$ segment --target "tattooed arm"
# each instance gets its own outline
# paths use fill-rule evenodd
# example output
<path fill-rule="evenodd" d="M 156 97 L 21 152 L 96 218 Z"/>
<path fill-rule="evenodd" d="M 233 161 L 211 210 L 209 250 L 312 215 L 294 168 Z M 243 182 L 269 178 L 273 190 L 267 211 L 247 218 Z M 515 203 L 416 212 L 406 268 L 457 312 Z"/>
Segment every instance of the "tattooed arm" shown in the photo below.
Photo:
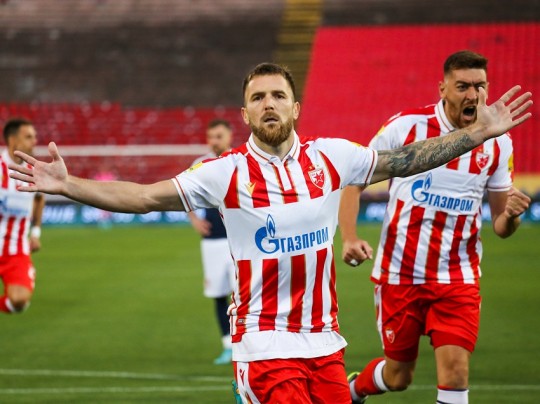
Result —
<path fill-rule="evenodd" d="M 520 89 L 518 85 L 506 92 L 497 102 L 489 106 L 486 105 L 486 93 L 481 87 L 479 91 L 479 98 L 477 108 L 477 118 L 474 124 L 466 128 L 461 129 L 445 136 L 417 142 L 392 150 L 380 151 L 377 164 L 371 183 L 375 183 L 393 177 L 406 177 L 438 167 L 467 152 L 491 138 L 501 135 L 530 118 L 530 113 L 523 114 L 532 104 L 531 93 L 525 93 L 511 101 Z"/>

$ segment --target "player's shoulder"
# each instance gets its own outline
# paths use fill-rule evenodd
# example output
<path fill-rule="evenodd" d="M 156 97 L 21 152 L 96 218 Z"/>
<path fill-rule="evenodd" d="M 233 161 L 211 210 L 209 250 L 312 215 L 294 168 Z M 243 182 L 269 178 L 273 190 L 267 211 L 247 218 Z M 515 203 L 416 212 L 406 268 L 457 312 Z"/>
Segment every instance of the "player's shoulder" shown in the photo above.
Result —
<path fill-rule="evenodd" d="M 345 144 L 356 144 L 348 139 L 337 137 L 321 136 L 319 137 L 307 136 L 299 137 L 300 145 L 306 147 L 304 146 L 309 146 L 317 148 L 318 147 L 327 147 L 328 145 Z"/>
<path fill-rule="evenodd" d="M 423 119 L 427 119 L 435 114 L 436 104 L 431 104 L 422 107 L 407 109 L 399 112 L 390 117 L 385 124 L 386 127 L 393 122 L 403 120 L 410 120 L 417 119 L 415 120 Z"/>
<path fill-rule="evenodd" d="M 423 122 L 429 124 L 430 118 L 436 117 L 436 103 L 422 107 L 407 109 L 399 112 L 388 119 L 380 128 L 374 137 L 379 137 L 379 135 L 385 134 L 385 136 L 401 136 L 409 131 L 414 126 Z"/>
<path fill-rule="evenodd" d="M 358 149 L 366 149 L 366 146 L 363 145 L 348 139 L 335 137 L 302 137 L 300 140 L 301 149 L 308 154 L 321 153 L 330 158 L 335 159 L 341 159 L 345 156 L 358 152 Z"/>
<path fill-rule="evenodd" d="M 513 145 L 511 133 L 507 132 L 502 135 L 495 138 L 494 137 L 494 142 L 496 142 L 500 148 L 509 148 L 513 147 Z"/>

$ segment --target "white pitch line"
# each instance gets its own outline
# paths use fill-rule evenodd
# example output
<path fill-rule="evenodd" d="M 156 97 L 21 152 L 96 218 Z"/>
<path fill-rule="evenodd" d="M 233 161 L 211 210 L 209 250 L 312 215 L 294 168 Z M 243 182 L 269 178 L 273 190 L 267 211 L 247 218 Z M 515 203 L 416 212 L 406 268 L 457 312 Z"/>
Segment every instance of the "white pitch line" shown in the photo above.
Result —
<path fill-rule="evenodd" d="M 140 393 L 172 393 L 195 392 L 222 391 L 228 391 L 232 389 L 228 386 L 202 386 L 198 387 L 166 386 L 156 387 L 150 386 L 148 387 L 110 387 L 96 388 L 78 387 L 56 388 L 29 388 L 7 389 L 0 389 L 0 395 L 38 395 L 49 394 L 53 395 L 74 394 L 117 394 Z M 540 390 L 540 385 L 479 385 L 475 386 L 471 386 L 470 390 L 503 391 L 514 391 L 518 390 L 527 391 L 533 391 Z M 413 385 L 408 388 L 411 390 L 433 390 L 435 386 L 425 385 Z"/>
<path fill-rule="evenodd" d="M 154 387 L 151 386 L 147 387 L 114 387 L 92 388 L 81 387 L 65 388 L 32 388 L 0 389 L 0 395 L 33 395 L 54 394 L 58 395 L 69 394 L 97 394 L 104 393 L 109 394 L 114 393 L 118 393 L 122 394 L 127 393 L 153 393 L 160 392 L 164 393 L 175 392 L 197 392 L 220 391 L 232 391 L 232 387 L 228 386 L 210 386 L 190 387 L 172 386 Z"/>
<path fill-rule="evenodd" d="M 87 371 L 40 369 L 0 369 L 0 375 L 25 376 L 75 377 L 82 378 L 140 379 L 150 380 L 190 381 L 203 382 L 226 383 L 222 386 L 215 386 L 187 387 L 181 386 L 131 387 L 112 387 L 94 388 L 78 387 L 56 388 L 31 388 L 9 389 L 0 389 L 0 395 L 33 394 L 78 394 L 111 393 L 178 392 L 217 391 L 226 391 L 231 389 L 230 384 L 232 377 L 207 376 L 183 376 L 168 374 L 157 374 L 105 371 Z M 470 390 L 485 391 L 540 391 L 540 384 L 520 385 L 501 385 L 480 384 L 470 386 Z M 408 389 L 413 390 L 435 390 L 435 385 L 417 385 L 413 384 Z"/>
<path fill-rule="evenodd" d="M 193 381 L 210 382 L 220 382 L 232 380 L 232 377 L 206 376 L 183 376 L 167 374 L 154 374 L 125 372 L 103 371 L 86 371 L 64 370 L 40 369 L 0 369 L 0 375 L 32 376 L 69 377 L 103 378 L 120 379 L 136 379 L 159 380 Z"/>

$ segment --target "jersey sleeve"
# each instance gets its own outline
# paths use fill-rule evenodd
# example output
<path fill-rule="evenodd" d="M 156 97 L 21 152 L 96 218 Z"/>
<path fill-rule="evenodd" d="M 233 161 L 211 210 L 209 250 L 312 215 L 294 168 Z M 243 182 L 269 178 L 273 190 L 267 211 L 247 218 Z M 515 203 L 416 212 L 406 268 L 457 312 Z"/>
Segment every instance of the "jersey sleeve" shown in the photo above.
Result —
<path fill-rule="evenodd" d="M 406 128 L 406 120 L 402 118 L 398 118 L 387 123 L 381 127 L 377 133 L 372 139 L 369 144 L 370 147 L 376 150 L 389 150 L 398 148 L 404 145 L 405 139 L 403 135 L 409 132 L 410 128 Z"/>
<path fill-rule="evenodd" d="M 491 174 L 487 182 L 487 190 L 494 192 L 501 192 L 509 190 L 511 188 L 513 181 L 513 147 L 511 137 L 507 134 L 506 134 L 495 139 L 495 141 L 498 145 L 499 150 L 498 157 L 496 152 L 495 155 L 493 164 L 495 168 Z"/>
<path fill-rule="evenodd" d="M 366 185 L 370 183 L 377 161 L 378 155 L 377 151 L 353 142 L 343 139 L 318 139 L 321 145 L 321 151 L 326 154 L 333 156 L 332 161 L 341 178 L 341 187 L 348 185 Z"/>
<path fill-rule="evenodd" d="M 172 179 L 187 212 L 201 208 L 217 208 L 223 200 L 227 191 L 227 187 L 230 181 L 227 180 L 234 170 L 234 164 L 232 156 L 221 158 L 198 163 L 189 168 Z"/>

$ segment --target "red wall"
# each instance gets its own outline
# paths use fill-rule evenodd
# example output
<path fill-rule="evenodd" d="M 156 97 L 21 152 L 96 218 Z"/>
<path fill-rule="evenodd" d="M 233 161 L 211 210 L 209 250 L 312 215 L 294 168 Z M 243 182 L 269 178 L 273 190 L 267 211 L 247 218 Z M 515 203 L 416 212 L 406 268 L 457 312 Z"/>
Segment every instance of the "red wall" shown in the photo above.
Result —
<path fill-rule="evenodd" d="M 488 74 L 490 85 L 490 101 L 496 100 L 502 93 L 516 83 L 533 93 L 537 100 L 532 109 L 533 118 L 512 132 L 515 146 L 515 168 L 518 173 L 540 173 L 540 153 L 537 145 L 540 129 L 540 24 L 535 23 L 515 24 L 471 24 L 396 26 L 320 28 L 315 39 L 308 77 L 303 97 L 302 109 L 298 126 L 301 134 L 312 136 L 335 136 L 348 138 L 366 144 L 388 118 L 401 110 L 438 102 L 438 82 L 443 78 L 442 66 L 447 56 L 457 50 L 466 49 L 477 51 L 489 59 Z"/>

